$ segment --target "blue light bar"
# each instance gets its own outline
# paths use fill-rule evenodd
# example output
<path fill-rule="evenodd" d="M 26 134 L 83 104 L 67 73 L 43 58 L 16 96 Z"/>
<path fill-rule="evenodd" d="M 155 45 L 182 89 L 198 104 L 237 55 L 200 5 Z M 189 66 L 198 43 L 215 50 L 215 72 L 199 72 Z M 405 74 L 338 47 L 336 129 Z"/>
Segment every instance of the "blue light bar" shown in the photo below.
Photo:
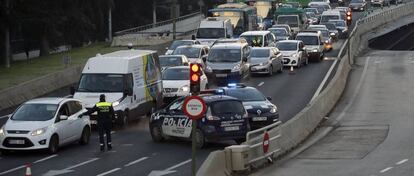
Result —
<path fill-rule="evenodd" d="M 230 83 L 226 86 L 231 87 L 236 87 L 238 85 L 235 83 Z"/>

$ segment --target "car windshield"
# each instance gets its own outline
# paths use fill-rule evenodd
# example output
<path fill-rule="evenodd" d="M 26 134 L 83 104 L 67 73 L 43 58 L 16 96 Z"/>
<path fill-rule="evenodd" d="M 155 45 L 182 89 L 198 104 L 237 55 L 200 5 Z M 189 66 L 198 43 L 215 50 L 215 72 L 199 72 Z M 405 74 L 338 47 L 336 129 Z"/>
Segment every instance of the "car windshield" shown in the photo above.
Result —
<path fill-rule="evenodd" d="M 182 61 L 181 57 L 171 56 L 168 56 L 164 57 L 160 57 L 159 59 L 161 67 L 169 67 L 178 66 L 182 65 Z"/>
<path fill-rule="evenodd" d="M 52 119 L 55 115 L 58 105 L 56 104 L 24 104 L 18 108 L 12 116 L 11 118 L 12 120 L 21 121 L 46 121 Z"/>
<path fill-rule="evenodd" d="M 256 89 L 231 89 L 231 88 L 226 91 L 227 93 L 227 95 L 234 97 L 244 102 L 247 101 L 265 101 L 266 99 L 264 95 L 259 91 Z"/>
<path fill-rule="evenodd" d="M 329 30 L 336 30 L 336 28 L 335 24 L 331 23 L 325 23 L 325 25 L 328 29 Z"/>
<path fill-rule="evenodd" d="M 253 57 L 269 57 L 269 53 L 270 54 L 268 49 L 252 49 L 250 56 Z"/>
<path fill-rule="evenodd" d="M 318 37 L 314 36 L 297 36 L 296 40 L 299 40 L 304 41 L 302 42 L 306 45 L 318 45 Z"/>
<path fill-rule="evenodd" d="M 233 100 L 227 100 L 225 101 L 219 101 L 212 104 L 211 109 L 213 114 L 234 114 L 243 115 L 245 112 L 243 105 L 241 102 Z"/>
<path fill-rule="evenodd" d="M 169 48 L 171 50 L 175 50 L 177 47 L 185 45 L 189 45 L 193 44 L 193 41 L 187 41 L 177 40 L 173 42 Z"/>
<path fill-rule="evenodd" d="M 330 22 L 334 23 L 335 26 L 343 27 L 347 26 L 346 25 L 344 21 L 332 21 Z"/>
<path fill-rule="evenodd" d="M 164 70 L 164 71 L 162 75 L 162 79 L 165 80 L 189 80 L 189 74 L 190 76 L 189 69 L 190 68 L 171 68 Z"/>
<path fill-rule="evenodd" d="M 197 31 L 196 37 L 200 39 L 213 39 L 224 38 L 225 36 L 225 32 L 224 28 L 199 28 Z"/>
<path fill-rule="evenodd" d="M 241 36 L 239 37 L 245 38 L 247 42 L 249 45 L 249 46 L 262 46 L 263 38 L 263 36 L 259 35 L 243 35 L 245 36 Z M 254 45 L 254 43 L 252 42 L 256 41 L 256 44 Z"/>
<path fill-rule="evenodd" d="M 279 43 L 280 42 L 276 43 L 276 46 L 279 50 L 284 51 L 296 51 L 297 49 L 297 43 L 289 42 L 285 42 Z"/>
<path fill-rule="evenodd" d="M 176 48 L 172 54 L 173 55 L 184 55 L 188 58 L 200 58 L 200 48 L 190 47 L 178 47 L 180 48 Z"/>
<path fill-rule="evenodd" d="M 335 15 L 323 15 L 321 18 L 321 23 L 324 23 L 329 21 L 330 20 L 338 20 L 339 18 L 339 16 Z"/>
<path fill-rule="evenodd" d="M 277 23 L 280 24 L 287 24 L 291 27 L 298 27 L 299 22 L 298 21 L 298 17 L 296 16 L 279 16 L 277 19 Z"/>
<path fill-rule="evenodd" d="M 121 74 L 82 74 L 77 91 L 82 92 L 122 92 L 124 91 L 125 79 L 126 81 L 125 75 Z"/>
<path fill-rule="evenodd" d="M 320 30 L 321 33 L 324 38 L 329 38 L 329 31 L 325 30 Z"/>
<path fill-rule="evenodd" d="M 269 29 L 270 33 L 271 32 L 276 36 L 287 36 L 287 33 L 285 29 Z"/>
<path fill-rule="evenodd" d="M 362 3 L 364 1 L 360 0 L 351 0 L 351 3 Z"/>
<path fill-rule="evenodd" d="M 285 28 L 287 32 L 288 31 L 289 33 L 289 26 L 281 25 L 273 25 L 272 28 Z"/>
<path fill-rule="evenodd" d="M 241 60 L 241 53 L 240 49 L 214 49 L 210 50 L 207 60 L 209 62 L 240 62 Z"/>

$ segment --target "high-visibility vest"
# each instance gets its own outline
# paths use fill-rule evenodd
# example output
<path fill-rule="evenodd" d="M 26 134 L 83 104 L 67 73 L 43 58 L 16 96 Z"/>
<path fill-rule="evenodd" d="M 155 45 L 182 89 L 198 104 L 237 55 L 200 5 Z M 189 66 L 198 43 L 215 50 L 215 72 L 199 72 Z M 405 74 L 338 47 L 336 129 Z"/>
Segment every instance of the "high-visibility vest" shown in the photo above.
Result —
<path fill-rule="evenodd" d="M 96 106 L 99 110 L 101 112 L 109 112 L 110 110 L 110 106 L 111 108 L 112 104 L 108 102 L 100 102 L 96 104 Z"/>

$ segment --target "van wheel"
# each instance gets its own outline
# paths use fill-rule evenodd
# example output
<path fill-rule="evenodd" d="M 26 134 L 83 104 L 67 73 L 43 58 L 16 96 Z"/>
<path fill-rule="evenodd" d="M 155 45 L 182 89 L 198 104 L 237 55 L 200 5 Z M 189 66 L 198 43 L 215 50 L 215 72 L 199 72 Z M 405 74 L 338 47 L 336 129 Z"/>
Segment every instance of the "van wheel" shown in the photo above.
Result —
<path fill-rule="evenodd" d="M 126 128 L 128 125 L 129 119 L 128 115 L 128 111 L 125 111 L 122 116 L 122 117 L 119 122 L 119 126 L 122 128 Z"/>
<path fill-rule="evenodd" d="M 48 149 L 47 149 L 49 154 L 54 154 L 58 152 L 59 143 L 59 139 L 57 135 L 56 134 L 52 136 L 50 140 Z"/>
<path fill-rule="evenodd" d="M 194 133 L 196 140 L 196 147 L 200 149 L 204 147 L 205 145 L 205 137 L 203 133 L 200 129 L 196 129 L 195 134 Z"/>
<path fill-rule="evenodd" d="M 160 142 L 164 141 L 164 138 L 162 132 L 161 127 L 159 127 L 155 125 L 150 125 L 150 133 L 153 141 L 156 142 Z"/>
<path fill-rule="evenodd" d="M 86 126 L 85 126 L 82 132 L 81 139 L 80 137 L 79 144 L 84 145 L 88 144 L 90 140 L 90 134 L 91 136 L 90 128 Z"/>

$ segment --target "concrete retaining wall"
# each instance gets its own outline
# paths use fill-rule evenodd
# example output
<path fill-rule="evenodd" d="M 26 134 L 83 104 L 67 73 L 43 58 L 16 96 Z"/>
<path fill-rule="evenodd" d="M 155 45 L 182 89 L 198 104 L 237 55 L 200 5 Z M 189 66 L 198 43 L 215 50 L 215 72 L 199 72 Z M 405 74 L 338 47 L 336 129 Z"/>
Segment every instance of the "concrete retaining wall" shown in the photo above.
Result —
<path fill-rule="evenodd" d="M 337 71 L 325 90 L 313 101 L 294 117 L 287 122 L 281 125 L 280 130 L 281 135 L 280 142 L 281 152 L 275 154 L 273 157 L 277 158 L 286 153 L 297 146 L 309 136 L 316 128 L 322 120 L 330 111 L 335 105 L 340 98 L 342 93 L 346 86 L 348 75 L 351 69 L 351 65 L 355 56 L 359 54 L 368 47 L 367 41 L 364 37 L 368 32 L 380 27 L 385 24 L 391 21 L 396 20 L 404 16 L 414 13 L 414 2 L 400 6 L 391 8 L 382 12 L 374 13 L 371 15 L 358 21 L 356 26 L 352 32 L 350 38 L 344 43 L 343 47 L 347 47 L 348 41 L 351 45 L 350 46 L 352 52 L 350 55 L 341 53 L 339 53 L 339 56 L 343 56 L 338 66 Z M 217 167 L 214 163 L 225 163 L 229 161 L 221 161 L 222 157 L 208 157 L 211 159 L 205 161 L 197 174 L 201 176 L 206 175 L 216 175 L 221 168 L 220 176 L 228 172 L 229 168 L 221 166 Z M 343 48 L 343 52 L 347 52 L 347 48 Z M 206 170 L 207 167 L 211 170 Z"/>

